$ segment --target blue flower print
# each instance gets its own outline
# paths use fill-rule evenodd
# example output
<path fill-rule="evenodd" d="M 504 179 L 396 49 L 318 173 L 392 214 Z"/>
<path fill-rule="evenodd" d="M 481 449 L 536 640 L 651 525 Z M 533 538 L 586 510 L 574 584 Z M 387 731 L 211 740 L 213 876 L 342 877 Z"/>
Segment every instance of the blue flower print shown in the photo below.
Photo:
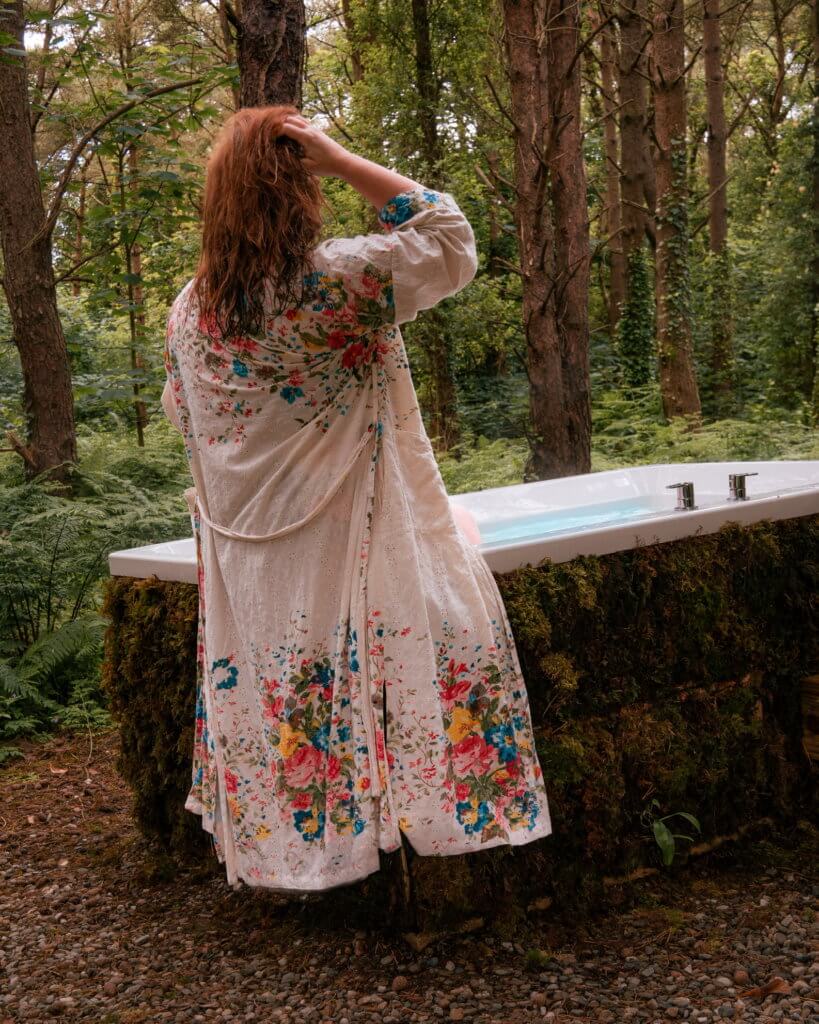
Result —
<path fill-rule="evenodd" d="M 499 749 L 499 760 L 506 762 L 515 761 L 517 757 L 517 748 L 512 727 L 507 723 L 503 723 L 492 726 L 484 732 L 484 738 L 487 743 Z"/>
<path fill-rule="evenodd" d="M 489 804 L 485 801 L 480 801 L 476 806 L 474 801 L 456 802 L 456 813 L 458 821 L 463 826 L 466 834 L 479 834 L 492 819 L 492 815 Z"/>
<path fill-rule="evenodd" d="M 311 842 L 322 838 L 324 832 L 325 822 L 325 812 L 322 811 L 317 814 L 312 810 L 299 810 L 294 812 L 294 823 L 297 830 L 302 833 L 303 840 L 307 842 Z"/>
<path fill-rule="evenodd" d="M 213 662 L 211 671 L 214 673 L 220 668 L 227 669 L 227 677 L 216 683 L 216 690 L 227 690 L 236 687 L 238 676 L 238 670 L 236 666 L 231 666 L 229 658 L 222 658 Z"/>
<path fill-rule="evenodd" d="M 298 397 L 304 397 L 304 393 L 301 387 L 287 385 L 280 389 L 280 394 L 289 404 L 293 404 Z"/>
<path fill-rule="evenodd" d="M 330 720 L 328 718 L 317 731 L 312 735 L 312 744 L 317 749 L 326 752 L 329 746 Z"/>
<path fill-rule="evenodd" d="M 236 375 L 244 378 L 248 376 L 249 372 L 249 369 L 247 365 L 237 358 L 234 357 L 232 367 L 233 367 L 233 371 Z"/>
<path fill-rule="evenodd" d="M 389 230 L 403 224 L 416 214 L 437 204 L 441 197 L 439 193 L 426 189 L 421 190 L 412 190 L 398 194 L 381 208 L 379 215 L 379 221 Z"/>

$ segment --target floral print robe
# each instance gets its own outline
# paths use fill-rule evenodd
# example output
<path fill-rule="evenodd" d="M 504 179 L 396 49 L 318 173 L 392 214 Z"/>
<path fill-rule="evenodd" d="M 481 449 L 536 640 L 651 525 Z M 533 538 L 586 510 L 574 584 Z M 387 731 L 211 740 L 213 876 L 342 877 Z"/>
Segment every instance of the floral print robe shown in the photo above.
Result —
<path fill-rule="evenodd" d="M 399 326 L 467 284 L 477 268 L 473 232 L 450 194 L 415 188 L 394 198 L 379 212 L 383 233 L 327 241 L 317 246 L 301 306 L 267 318 L 263 335 L 224 340 L 198 312 L 188 283 L 172 305 L 167 331 L 165 410 L 183 434 L 195 488 L 188 493 L 198 554 L 200 606 L 195 754 L 187 809 L 201 816 L 230 882 L 304 893 L 350 883 L 379 869 L 379 850 L 397 850 L 404 834 L 419 855 L 457 854 L 543 838 L 551 832 L 547 799 L 534 745 L 528 701 L 510 628 L 494 578 L 478 551 L 459 531 L 421 419 Z"/>

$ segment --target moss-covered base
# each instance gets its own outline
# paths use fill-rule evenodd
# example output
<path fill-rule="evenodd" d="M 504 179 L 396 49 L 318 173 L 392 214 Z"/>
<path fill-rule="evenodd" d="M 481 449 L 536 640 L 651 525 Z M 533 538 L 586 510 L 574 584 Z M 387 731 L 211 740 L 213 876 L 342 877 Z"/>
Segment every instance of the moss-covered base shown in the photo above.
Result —
<path fill-rule="evenodd" d="M 699 818 L 704 838 L 734 831 L 765 815 L 786 821 L 815 811 L 815 778 L 802 743 L 801 680 L 819 669 L 819 516 L 741 528 L 730 525 L 717 534 L 600 557 L 523 569 L 497 577 L 516 639 L 536 728 L 538 749 L 549 793 L 554 835 L 517 849 L 500 848 L 464 857 L 423 858 L 407 855 L 416 927 L 435 928 L 499 907 L 509 930 L 538 899 L 579 911 L 600 904 L 607 877 L 659 862 L 651 818 L 686 811 Z M 122 733 L 121 771 L 135 793 L 135 814 L 143 832 L 174 856 L 189 857 L 208 849 L 198 818 L 183 810 L 189 784 L 193 725 L 197 596 L 193 585 L 117 577 L 109 582 L 106 607 L 110 619 L 104 677 Z M 385 873 L 354 892 L 388 900 L 406 925 L 405 876 L 399 855 L 385 857 Z M 688 842 L 679 840 L 677 860 L 684 859 Z"/>

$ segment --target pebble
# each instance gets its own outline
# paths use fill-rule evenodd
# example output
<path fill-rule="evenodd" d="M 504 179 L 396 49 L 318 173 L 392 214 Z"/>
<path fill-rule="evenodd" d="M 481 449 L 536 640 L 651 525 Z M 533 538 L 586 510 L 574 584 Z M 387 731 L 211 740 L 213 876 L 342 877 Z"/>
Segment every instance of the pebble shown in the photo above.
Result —
<path fill-rule="evenodd" d="M 130 797 L 111 769 L 117 753 L 102 741 L 88 766 L 94 794 L 84 805 L 84 813 L 53 815 L 38 841 L 26 819 L 54 806 L 71 808 L 76 796 L 61 800 L 45 759 L 37 776 L 47 780 L 44 789 L 7 787 L 0 768 L 7 826 L 0 835 L 0 944 L 0 1022 L 100 1021 L 172 1024 L 438 1024 L 459 1020 L 473 1024 L 798 1024 L 819 1024 L 819 924 L 813 912 L 819 889 L 796 872 L 690 866 L 632 887 L 620 912 L 585 922 L 563 942 L 543 915 L 515 930 L 514 942 L 485 930 L 468 936 L 433 937 L 418 956 L 400 936 L 352 925 L 328 923 L 333 904 L 320 898 L 288 903 L 278 895 L 258 890 L 229 890 L 221 873 L 154 882 L 129 817 Z M 742 1000 L 737 995 L 778 975 L 789 982 L 790 992 Z M 98 816 L 92 803 L 103 798 L 109 811 Z M 66 763 L 87 764 L 86 751 Z M 527 950 L 544 951 L 533 966 Z"/>

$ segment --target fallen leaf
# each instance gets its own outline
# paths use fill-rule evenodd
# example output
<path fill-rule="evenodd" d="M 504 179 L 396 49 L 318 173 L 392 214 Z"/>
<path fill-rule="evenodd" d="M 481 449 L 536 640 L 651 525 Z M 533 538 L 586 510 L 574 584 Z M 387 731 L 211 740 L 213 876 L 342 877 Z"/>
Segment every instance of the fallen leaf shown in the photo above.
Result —
<path fill-rule="evenodd" d="M 740 998 L 763 998 L 770 994 L 789 994 L 791 990 L 790 984 L 780 976 L 776 976 L 762 986 L 749 989 L 739 993 Z"/>
<path fill-rule="evenodd" d="M 63 858 L 58 861 L 58 866 L 60 867 L 64 867 L 68 865 L 69 861 L 67 858 Z"/>
<path fill-rule="evenodd" d="M 49 767 L 52 774 L 62 775 L 68 772 L 68 768 L 56 768 L 51 765 Z"/>
<path fill-rule="evenodd" d="M 35 819 L 34 815 L 28 815 L 26 819 L 28 824 L 30 825 L 34 825 L 35 823 Z"/>
<path fill-rule="evenodd" d="M 435 933 L 420 933 L 408 932 L 403 934 L 403 938 L 414 952 L 419 953 L 429 946 L 437 937 Z"/>

